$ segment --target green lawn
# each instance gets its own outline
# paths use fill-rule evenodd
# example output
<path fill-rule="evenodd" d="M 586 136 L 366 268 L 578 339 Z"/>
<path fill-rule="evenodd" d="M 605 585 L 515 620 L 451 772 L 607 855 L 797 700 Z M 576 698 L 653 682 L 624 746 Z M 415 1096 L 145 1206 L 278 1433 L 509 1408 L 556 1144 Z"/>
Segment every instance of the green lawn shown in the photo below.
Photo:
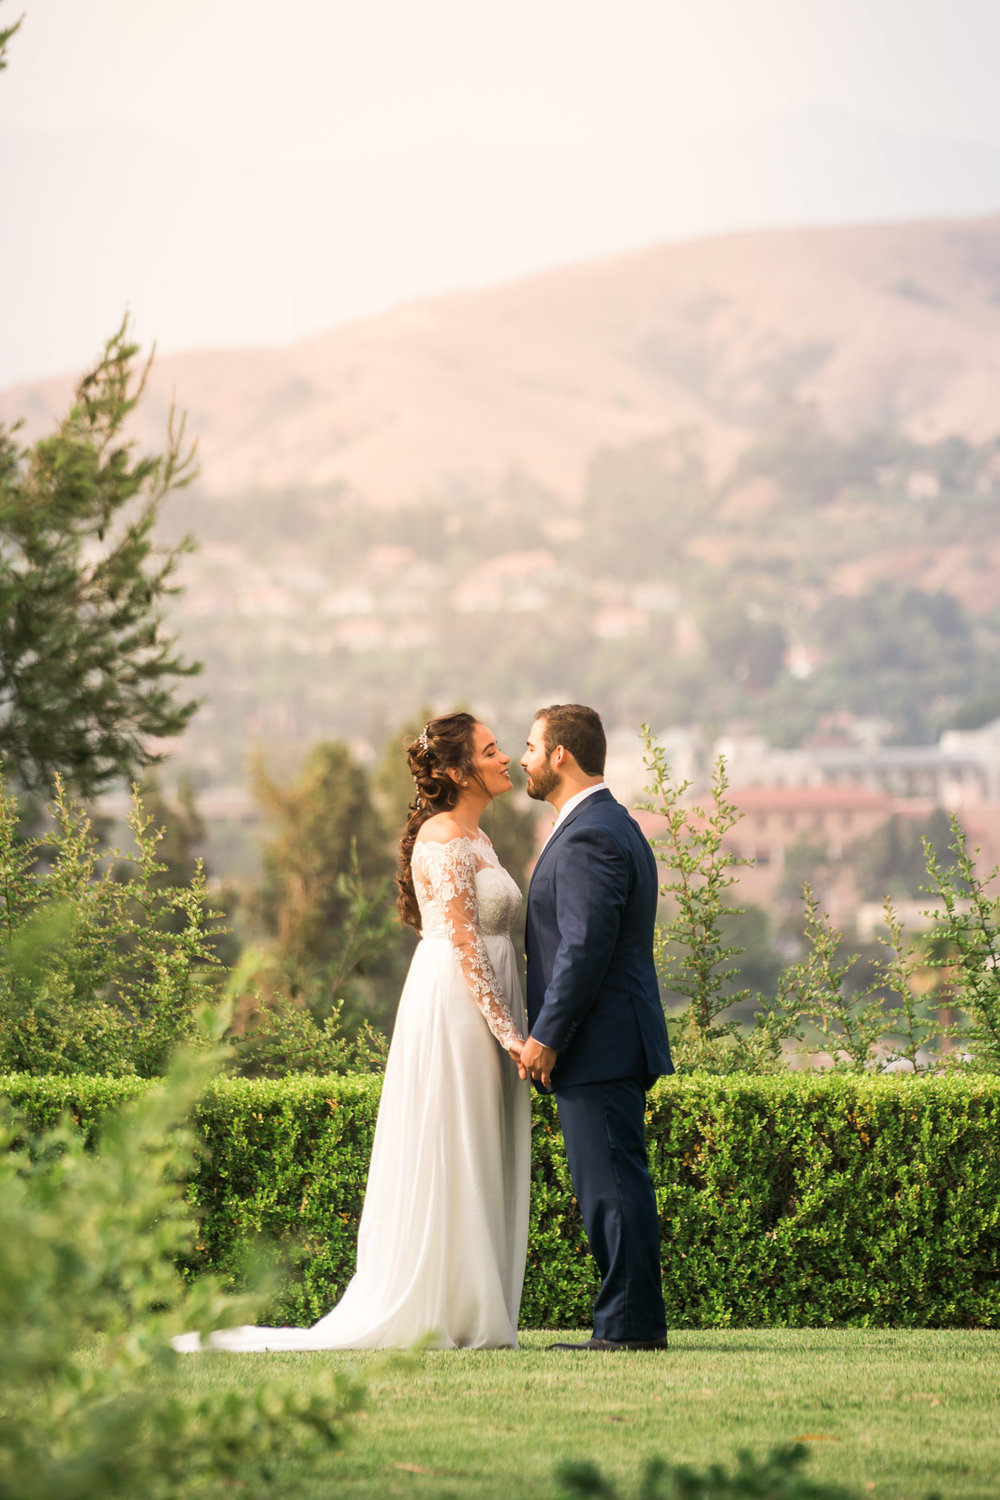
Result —
<path fill-rule="evenodd" d="M 806 1473 L 885 1500 L 918 1500 L 934 1491 L 947 1500 L 995 1500 L 1000 1493 L 1000 1331 L 795 1330 L 687 1331 L 674 1335 L 667 1354 L 580 1355 L 546 1351 L 553 1334 L 526 1332 L 519 1351 L 428 1352 L 413 1356 L 314 1354 L 191 1357 L 189 1378 L 197 1385 L 251 1381 L 262 1373 L 309 1382 L 311 1370 L 330 1358 L 358 1372 L 368 1389 L 364 1409 L 344 1450 L 325 1459 L 322 1477 L 303 1478 L 291 1458 L 278 1486 L 283 1500 L 328 1500 L 329 1496 L 555 1497 L 563 1493 L 554 1471 L 566 1459 L 596 1461 L 632 1500 L 645 1459 L 654 1454 L 701 1469 L 716 1461 L 731 1467 L 738 1448 L 749 1448 L 762 1458 L 774 1445 L 804 1438 L 811 1453 Z"/>

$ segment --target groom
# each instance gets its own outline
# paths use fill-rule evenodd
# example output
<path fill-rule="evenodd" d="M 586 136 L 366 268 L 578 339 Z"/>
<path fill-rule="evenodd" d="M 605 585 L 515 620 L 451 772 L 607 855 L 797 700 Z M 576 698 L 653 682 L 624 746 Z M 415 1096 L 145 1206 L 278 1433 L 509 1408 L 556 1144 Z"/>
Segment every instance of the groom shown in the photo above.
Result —
<path fill-rule="evenodd" d="M 529 890 L 526 921 L 528 1039 L 521 1054 L 521 1072 L 555 1093 L 574 1188 L 602 1283 L 593 1309 L 593 1336 L 583 1344 L 555 1343 L 553 1349 L 666 1349 L 667 1343 L 661 1284 L 657 1209 L 644 1147 L 645 1091 L 658 1074 L 673 1072 L 652 954 L 658 883 L 655 859 L 637 824 L 603 783 L 607 739 L 598 713 L 590 707 L 554 704 L 536 714 L 521 764 L 527 775 L 529 797 L 550 802 L 557 812 L 555 826 L 537 861 Z"/>

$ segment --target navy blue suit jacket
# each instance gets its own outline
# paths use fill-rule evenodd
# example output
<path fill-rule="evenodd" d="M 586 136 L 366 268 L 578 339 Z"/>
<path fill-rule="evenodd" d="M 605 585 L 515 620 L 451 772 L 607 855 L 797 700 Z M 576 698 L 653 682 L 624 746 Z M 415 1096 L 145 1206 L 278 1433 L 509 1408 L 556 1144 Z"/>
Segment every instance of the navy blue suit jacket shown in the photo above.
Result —
<path fill-rule="evenodd" d="M 559 1053 L 552 1080 L 555 1088 L 625 1077 L 638 1077 L 648 1083 L 659 1074 L 674 1072 L 652 954 L 658 887 L 656 859 L 636 822 L 603 786 L 580 802 L 554 832 L 537 860 L 529 889 L 526 918 L 527 1010 L 531 1036 Z"/>

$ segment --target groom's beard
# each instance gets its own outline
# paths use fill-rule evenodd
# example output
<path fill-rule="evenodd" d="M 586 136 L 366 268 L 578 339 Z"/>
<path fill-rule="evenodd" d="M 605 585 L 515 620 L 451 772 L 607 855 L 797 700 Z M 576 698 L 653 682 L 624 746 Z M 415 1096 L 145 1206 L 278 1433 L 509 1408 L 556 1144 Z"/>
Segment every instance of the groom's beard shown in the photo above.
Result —
<path fill-rule="evenodd" d="M 550 795 L 559 787 L 561 779 L 557 771 L 549 765 L 535 773 L 529 775 L 526 789 L 529 797 L 535 800 L 544 801 L 549 800 Z"/>

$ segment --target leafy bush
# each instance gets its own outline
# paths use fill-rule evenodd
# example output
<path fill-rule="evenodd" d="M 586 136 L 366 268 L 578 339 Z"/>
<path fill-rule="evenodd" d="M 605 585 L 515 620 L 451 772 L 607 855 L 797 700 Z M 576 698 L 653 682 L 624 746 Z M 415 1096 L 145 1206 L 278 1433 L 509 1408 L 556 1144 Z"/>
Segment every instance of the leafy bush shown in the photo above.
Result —
<path fill-rule="evenodd" d="M 948 852 L 925 835 L 923 845 L 932 931 L 906 943 L 890 897 L 885 897 L 885 958 L 874 963 L 869 985 L 857 989 L 847 981 L 859 955 L 840 955 L 843 936 L 824 914 L 807 881 L 804 885 L 804 953 L 780 977 L 775 995 L 757 995 L 753 1027 L 747 1032 L 732 1012 L 750 998 L 748 989 L 733 990 L 732 979 L 742 948 L 726 942 L 727 921 L 742 910 L 728 905 L 727 892 L 736 883 L 735 867 L 748 862 L 731 851 L 724 840 L 741 815 L 728 797 L 724 762 L 717 764 L 706 809 L 686 801 L 689 782 L 674 782 L 665 755 L 644 724 L 645 764 L 651 778 L 647 808 L 663 818 L 666 832 L 650 841 L 667 874 L 659 890 L 670 906 L 656 933 L 656 956 L 664 989 L 687 1002 L 671 1020 L 674 1059 L 682 1070 L 721 1074 L 774 1072 L 784 1064 L 784 1045 L 794 1040 L 800 1052 L 818 1054 L 837 1071 L 863 1072 L 903 1063 L 913 1070 L 959 1066 L 988 1073 L 1000 1072 L 1000 895 L 996 871 L 980 876 L 957 817 L 951 817 Z M 918 977 L 924 980 L 938 969 L 938 1015 L 918 998 Z M 955 1009 L 961 1018 L 951 1021 L 939 1012 Z M 812 1045 L 805 1046 L 805 1027 L 812 1031 Z"/>
<path fill-rule="evenodd" d="M 249 1077 L 279 1077 L 291 1072 L 334 1074 L 383 1070 L 388 1047 L 386 1039 L 367 1019 L 360 1016 L 356 995 L 345 1002 L 345 986 L 381 952 L 399 928 L 395 913 L 387 908 L 385 881 L 372 892 L 363 879 L 353 845 L 350 872 L 338 876 L 338 888 L 346 903 L 338 952 L 330 962 L 301 973 L 292 995 L 289 991 L 286 958 L 275 945 L 245 951 L 229 982 L 229 992 L 239 1003 L 239 1020 L 228 1038 L 233 1048 L 230 1059 L 234 1071 Z"/>
<path fill-rule="evenodd" d="M 646 752 L 646 764 L 653 777 L 656 801 L 649 806 L 665 819 L 665 835 L 653 839 L 650 844 L 670 876 L 661 887 L 661 894 L 674 898 L 670 921 L 657 929 L 655 948 L 659 971 L 666 988 L 688 999 L 695 1029 L 708 1040 L 720 1040 L 734 1031 L 733 1023 L 718 1024 L 719 1014 L 747 996 L 742 990 L 734 996 L 725 991 L 724 980 L 738 949 L 724 944 L 721 920 L 734 909 L 725 905 L 724 895 L 737 882 L 736 867 L 748 862 L 724 847 L 725 836 L 739 819 L 738 809 L 725 797 L 728 786 L 723 759 L 717 761 L 711 789 L 711 810 L 685 805 L 683 799 L 691 783 L 673 783 L 663 751 L 653 743 L 648 725 L 642 729 Z"/>
<path fill-rule="evenodd" d="M 354 1270 L 358 1221 L 362 1205 L 381 1086 L 378 1076 L 323 1079 L 300 1075 L 279 1080 L 213 1079 L 193 1110 L 191 1124 L 201 1149 L 189 1179 L 188 1200 L 200 1220 L 196 1243 L 184 1253 L 187 1276 L 218 1274 L 242 1286 L 248 1253 L 257 1250 L 283 1258 L 284 1286 L 263 1321 L 309 1323 L 329 1309 Z M 93 1140 L 101 1119 L 123 1099 L 133 1098 L 147 1086 L 139 1080 L 92 1077 L 33 1077 L 0 1075 L 0 1093 L 8 1095 L 36 1129 L 50 1128 L 67 1111 L 85 1140 Z"/>
<path fill-rule="evenodd" d="M 219 954 L 220 916 L 212 908 L 200 861 L 186 883 L 168 884 L 168 867 L 158 856 L 161 836 L 136 789 L 129 821 L 136 848 L 132 857 L 102 849 L 87 814 L 67 798 L 59 780 L 47 837 L 23 838 L 19 831 L 17 804 L 0 783 L 0 1070 L 46 1073 L 159 1076 L 178 1043 L 199 1041 L 198 1011 L 228 980 Z M 249 1076 L 278 1076 L 297 1071 L 338 1073 L 383 1068 L 387 1043 L 368 1022 L 349 1030 L 339 992 L 346 978 L 378 950 L 390 921 L 382 904 L 364 888 L 356 866 L 340 880 L 348 913 L 337 958 L 294 1000 L 283 986 L 274 952 L 248 951 L 225 985 L 230 998 L 240 1001 L 240 1024 L 229 1032 L 230 1065 Z"/>
<path fill-rule="evenodd" d="M 858 959 L 857 953 L 840 958 L 842 934 L 830 925 L 808 883 L 803 889 L 806 952 L 803 958 L 789 966 L 780 980 L 779 997 L 785 1011 L 810 1022 L 818 1034 L 819 1045 L 828 1055 L 834 1070 L 864 1071 L 875 1062 L 877 1045 L 892 1025 L 877 985 L 862 991 L 852 991 L 845 982 Z"/>
<path fill-rule="evenodd" d="M 241 1286 L 248 1246 L 280 1254 L 284 1275 L 282 1289 L 264 1321 L 308 1325 L 331 1308 L 355 1269 L 357 1232 L 366 1183 L 382 1080 L 376 1076 L 323 1079 L 296 1075 L 281 1080 L 218 1079 L 198 1108 L 195 1124 L 205 1155 L 192 1177 L 189 1197 L 202 1222 L 196 1252 L 187 1263 L 188 1274 L 220 1273 Z"/>
<path fill-rule="evenodd" d="M 946 863 L 929 844 L 925 844 L 931 894 L 938 899 L 944 913 L 931 937 L 936 966 L 946 974 L 951 1002 L 968 1018 L 949 1032 L 977 1065 L 994 1073 L 1000 1072 L 1000 890 L 991 895 L 988 887 L 996 882 L 997 870 L 985 881 L 978 876 L 961 825 L 952 817 L 953 842 L 949 847 L 954 863 Z"/>
<path fill-rule="evenodd" d="M 786 1075 L 771 1078 L 675 1081 L 653 1093 L 648 1127 L 651 1167 L 660 1205 L 669 1322 L 677 1326 L 998 1326 L 1000 1319 L 998 1264 L 1000 1141 L 997 1128 L 1000 1091 L 992 1081 L 968 1078 Z"/>
<path fill-rule="evenodd" d="M 309 1009 L 301 1009 L 286 999 L 281 1003 L 268 1005 L 258 1012 L 253 1029 L 227 1038 L 233 1049 L 230 1059 L 235 1072 L 247 1077 L 283 1077 L 291 1073 L 311 1073 L 327 1075 L 383 1071 L 388 1047 L 387 1039 L 368 1022 L 364 1022 L 353 1036 L 348 1035 L 343 1020 L 343 1001 L 335 1001 L 328 1014 L 318 1019 Z"/>
<path fill-rule="evenodd" d="M 676 1077 L 660 1080 L 648 1097 L 647 1138 L 660 1215 L 667 1319 L 672 1327 L 779 1326 L 1000 1326 L 1000 1081 L 982 1076 L 786 1074 L 770 1077 Z M 192 1171 L 188 1195 L 202 1222 L 197 1244 L 184 1258 L 188 1275 L 217 1274 L 239 1287 L 247 1253 L 264 1238 L 283 1255 L 283 1282 L 264 1320 L 307 1324 L 334 1305 L 352 1272 L 381 1080 L 371 1077 L 216 1080 L 197 1103 L 191 1120 L 204 1152 Z M 553 1100 L 537 1099 L 534 1113 L 531 1218 L 523 1327 L 587 1326 L 597 1281 L 572 1190 Z M 117 1100 L 144 1087 L 138 1080 L 19 1077 L 0 1081 L 31 1121 L 44 1126 L 68 1108 L 85 1134 Z"/>
<path fill-rule="evenodd" d="M 778 1003 L 815 1028 L 835 1068 L 862 1071 L 904 1061 L 911 1068 L 957 1068 L 988 1073 L 1000 1072 L 1000 892 L 996 888 L 996 869 L 984 878 L 977 871 L 962 827 L 954 815 L 951 820 L 952 841 L 943 857 L 927 837 L 924 842 L 931 930 L 906 943 L 890 897 L 884 901 L 886 934 L 880 938 L 888 957 L 875 964 L 873 981 L 856 993 L 844 982 L 857 956 L 838 961 L 841 936 L 821 912 L 808 886 L 804 889 L 806 956 L 784 973 Z M 916 977 L 935 974 L 939 979 L 931 998 L 936 1014 L 918 1000 Z M 950 1019 L 944 1012 L 954 1010 L 958 1019 Z"/>
<path fill-rule="evenodd" d="M 690 1076 L 662 1079 L 648 1095 L 647 1144 L 659 1209 L 668 1326 L 679 1327 L 868 1325 L 875 1326 L 998 1326 L 1000 1319 L 997 1191 L 1000 1186 L 999 1087 L 985 1079 L 787 1074 L 763 1078 Z M 523 1320 L 526 1326 L 585 1326 L 597 1286 L 568 1177 L 554 1109 L 545 1101 L 538 1110 L 533 1139 L 532 1225 Z"/>
<path fill-rule="evenodd" d="M 662 985 L 688 1002 L 673 1021 L 672 1050 L 678 1068 L 716 1073 L 773 1071 L 782 1062 L 782 1041 L 798 1036 L 799 1013 L 781 988 L 777 997 L 760 997 L 753 1030 L 748 1036 L 737 1018 L 724 1019 L 725 1013 L 750 998 L 748 989 L 732 990 L 733 965 L 743 951 L 739 945 L 726 942 L 726 922 L 744 909 L 729 905 L 725 897 L 738 878 L 734 871 L 747 861 L 725 847 L 725 837 L 741 816 L 727 797 L 728 783 L 722 757 L 715 766 L 709 809 L 688 804 L 684 799 L 691 783 L 673 781 L 665 755 L 644 723 L 645 766 L 652 779 L 647 807 L 665 820 L 665 834 L 650 841 L 654 852 L 667 871 L 659 892 L 671 903 L 669 918 L 656 926 L 655 955 Z"/>
<path fill-rule="evenodd" d="M 95 1149 L 88 1150 L 82 1132 L 65 1121 L 34 1137 L 12 1119 L 0 1129 L 0 1310 L 4 1332 L 0 1348 L 3 1418 L 0 1428 L 0 1500 L 99 1500 L 216 1495 L 221 1483 L 238 1484 L 245 1494 L 272 1494 L 272 1462 L 294 1445 L 307 1459 L 339 1444 L 360 1394 L 352 1382 L 328 1368 L 316 1370 L 308 1392 L 252 1381 L 209 1396 L 193 1395 L 182 1358 L 169 1348 L 169 1335 L 187 1328 L 212 1328 L 247 1320 L 256 1305 L 223 1297 L 210 1277 L 186 1288 L 172 1262 L 192 1245 L 196 1224 L 184 1200 L 182 1183 L 195 1161 L 195 1136 L 183 1123 L 203 1089 L 213 1056 L 176 1067 L 168 1081 L 146 1088 L 137 1080 L 98 1081 L 93 1103 L 131 1102 L 91 1123 Z M 32 1113 L 51 1119 L 68 1095 L 67 1080 L 49 1081 L 48 1105 Z"/>
<path fill-rule="evenodd" d="M 136 792 L 129 821 L 136 847 L 127 881 L 113 867 L 115 851 L 102 851 L 87 815 L 67 798 L 58 777 L 49 836 L 27 840 L 18 837 L 17 806 L 0 781 L 0 936 L 0 1069 L 38 1072 L 160 1075 L 177 1043 L 199 1041 L 199 1013 L 223 973 L 212 942 L 218 928 L 200 865 L 187 886 L 163 887 L 157 882 L 165 867 L 156 859 L 157 834 Z"/>
<path fill-rule="evenodd" d="M 765 1460 L 757 1460 L 748 1450 L 738 1453 L 736 1470 L 731 1474 L 719 1463 L 700 1473 L 688 1465 L 669 1466 L 663 1459 L 653 1458 L 647 1461 L 638 1492 L 638 1500 L 754 1500 L 860 1500 L 858 1492 L 812 1479 L 800 1472 L 808 1454 L 803 1443 L 777 1446 Z M 582 1500 L 586 1496 L 598 1500 L 618 1500 L 619 1492 L 594 1463 L 572 1462 L 561 1465 L 556 1475 L 568 1500 Z"/>

